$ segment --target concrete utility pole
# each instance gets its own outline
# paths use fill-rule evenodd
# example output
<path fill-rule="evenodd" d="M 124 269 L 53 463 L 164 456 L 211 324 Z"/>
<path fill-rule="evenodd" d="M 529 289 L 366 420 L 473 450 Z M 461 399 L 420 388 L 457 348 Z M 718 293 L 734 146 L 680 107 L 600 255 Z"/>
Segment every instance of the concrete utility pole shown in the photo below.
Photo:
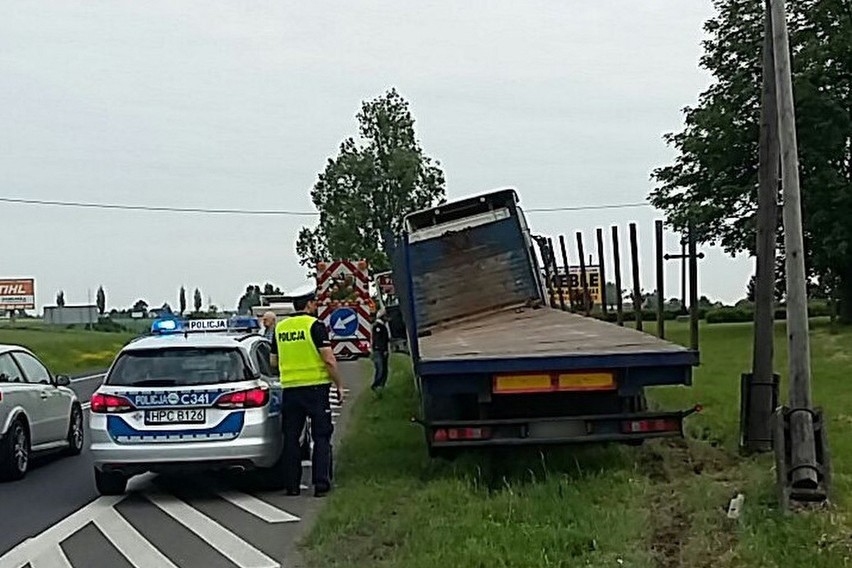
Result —
<path fill-rule="evenodd" d="M 811 373 L 806 284 L 796 129 L 789 41 L 784 0 L 770 0 L 775 76 L 776 81 L 779 136 L 781 153 L 783 194 L 783 214 L 786 262 L 788 357 L 790 384 L 790 426 L 792 485 L 794 489 L 816 489 L 818 485 L 818 471 L 811 394 Z"/>
<path fill-rule="evenodd" d="M 767 0 L 765 6 L 761 124 L 759 147 L 759 184 L 756 220 L 756 251 L 754 293 L 755 302 L 752 374 L 743 376 L 745 383 L 742 390 L 742 449 L 748 452 L 763 452 L 772 450 L 772 437 L 771 422 L 777 401 L 777 381 L 773 368 L 774 346 L 774 300 L 776 243 L 780 153 L 778 134 L 778 122 L 775 67 L 772 33 L 771 8 Z"/>

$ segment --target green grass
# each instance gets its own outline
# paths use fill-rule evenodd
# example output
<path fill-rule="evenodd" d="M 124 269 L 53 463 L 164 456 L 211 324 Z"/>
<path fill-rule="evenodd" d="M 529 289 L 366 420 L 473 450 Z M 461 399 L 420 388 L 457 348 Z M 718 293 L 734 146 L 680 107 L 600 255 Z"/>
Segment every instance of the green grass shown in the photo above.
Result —
<path fill-rule="evenodd" d="M 7 322 L 0 326 L 0 344 L 10 344 L 21 345 L 33 351 L 55 374 L 73 374 L 101 370 L 110 365 L 117 351 L 135 335 L 127 333 L 108 333 L 51 327 L 37 322 L 26 322 L 22 321 L 12 326 Z"/>
<path fill-rule="evenodd" d="M 406 358 L 395 358 L 390 387 L 381 400 L 367 393 L 358 401 L 350 431 L 338 454 L 338 485 L 305 544 L 307 559 L 316 567 L 433 567 L 714 566 L 811 566 L 827 568 L 852 564 L 848 511 L 852 463 L 852 388 L 847 388 L 845 373 L 852 358 L 852 329 L 833 334 L 819 323 L 813 333 L 814 400 L 828 411 L 834 471 L 835 504 L 828 510 L 784 516 L 776 508 L 772 457 L 742 458 L 737 455 L 739 375 L 750 368 L 751 326 L 726 324 L 702 327 L 702 362 L 691 388 L 654 389 L 651 403 L 668 408 L 684 408 L 700 401 L 706 410 L 689 419 L 688 440 L 647 443 L 642 449 L 614 445 L 559 449 L 540 454 L 533 451 L 467 455 L 451 463 L 427 458 L 422 430 L 408 421 L 418 407 Z M 746 494 L 744 513 L 739 521 L 729 521 L 724 514 L 728 501 L 737 491 Z M 685 324 L 668 323 L 671 338 L 684 344 L 689 337 Z M 784 328 L 777 327 L 778 369 L 785 368 Z M 782 399 L 786 399 L 786 381 L 782 387 Z"/>

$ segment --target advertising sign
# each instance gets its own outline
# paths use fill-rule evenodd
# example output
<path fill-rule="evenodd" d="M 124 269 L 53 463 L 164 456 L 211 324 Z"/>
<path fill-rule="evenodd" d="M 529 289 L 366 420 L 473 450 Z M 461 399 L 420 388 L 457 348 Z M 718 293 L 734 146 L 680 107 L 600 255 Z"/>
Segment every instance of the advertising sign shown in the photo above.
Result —
<path fill-rule="evenodd" d="M 35 309 L 34 279 L 20 278 L 18 279 L 0 279 L 0 310 Z"/>

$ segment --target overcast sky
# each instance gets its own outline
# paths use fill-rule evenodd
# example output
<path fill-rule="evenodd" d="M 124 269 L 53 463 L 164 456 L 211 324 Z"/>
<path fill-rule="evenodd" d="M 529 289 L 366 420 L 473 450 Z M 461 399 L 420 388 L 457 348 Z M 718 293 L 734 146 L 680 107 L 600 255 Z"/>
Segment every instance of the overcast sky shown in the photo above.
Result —
<path fill-rule="evenodd" d="M 649 173 L 673 158 L 660 136 L 681 126 L 681 107 L 693 103 L 710 78 L 697 67 L 703 23 L 711 14 L 710 0 L 425 1 L 145 1 L 56 2 L 4 0 L 0 5 L 0 196 L 185 207 L 312 210 L 308 190 L 342 139 L 357 132 L 354 116 L 361 102 L 394 86 L 410 101 L 424 150 L 443 164 L 450 198 L 507 186 L 516 187 L 526 208 L 642 202 L 652 187 Z M 126 307 L 139 298 L 176 305 L 179 286 L 198 287 L 218 305 L 233 308 L 246 283 L 270 281 L 288 289 L 306 281 L 293 251 L 296 233 L 310 218 L 223 216 L 84 210 L 0 204 L 0 277 L 35 276 L 39 304 L 52 303 L 57 290 L 64 289 L 68 303 L 81 303 L 102 284 L 110 306 Z M 653 209 L 643 209 L 528 214 L 534 231 L 554 235 L 582 230 L 591 242 L 595 227 L 617 224 L 639 223 L 645 289 L 653 289 Z M 710 249 L 700 268 L 702 293 L 731 302 L 743 296 L 752 263 Z M 679 295 L 678 268 L 671 264 L 666 295 Z"/>

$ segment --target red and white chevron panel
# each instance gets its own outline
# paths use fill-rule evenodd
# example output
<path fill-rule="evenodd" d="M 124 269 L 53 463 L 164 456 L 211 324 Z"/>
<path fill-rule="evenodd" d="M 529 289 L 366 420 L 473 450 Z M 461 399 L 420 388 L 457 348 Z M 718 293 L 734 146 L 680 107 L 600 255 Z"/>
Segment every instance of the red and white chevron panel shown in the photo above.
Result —
<path fill-rule="evenodd" d="M 369 270 L 368 263 L 363 260 L 356 261 L 344 260 L 329 262 L 318 262 L 317 267 L 317 298 L 320 303 L 331 301 L 335 286 L 342 282 L 351 281 L 353 292 L 360 299 L 366 301 L 370 299 L 369 286 Z"/>

